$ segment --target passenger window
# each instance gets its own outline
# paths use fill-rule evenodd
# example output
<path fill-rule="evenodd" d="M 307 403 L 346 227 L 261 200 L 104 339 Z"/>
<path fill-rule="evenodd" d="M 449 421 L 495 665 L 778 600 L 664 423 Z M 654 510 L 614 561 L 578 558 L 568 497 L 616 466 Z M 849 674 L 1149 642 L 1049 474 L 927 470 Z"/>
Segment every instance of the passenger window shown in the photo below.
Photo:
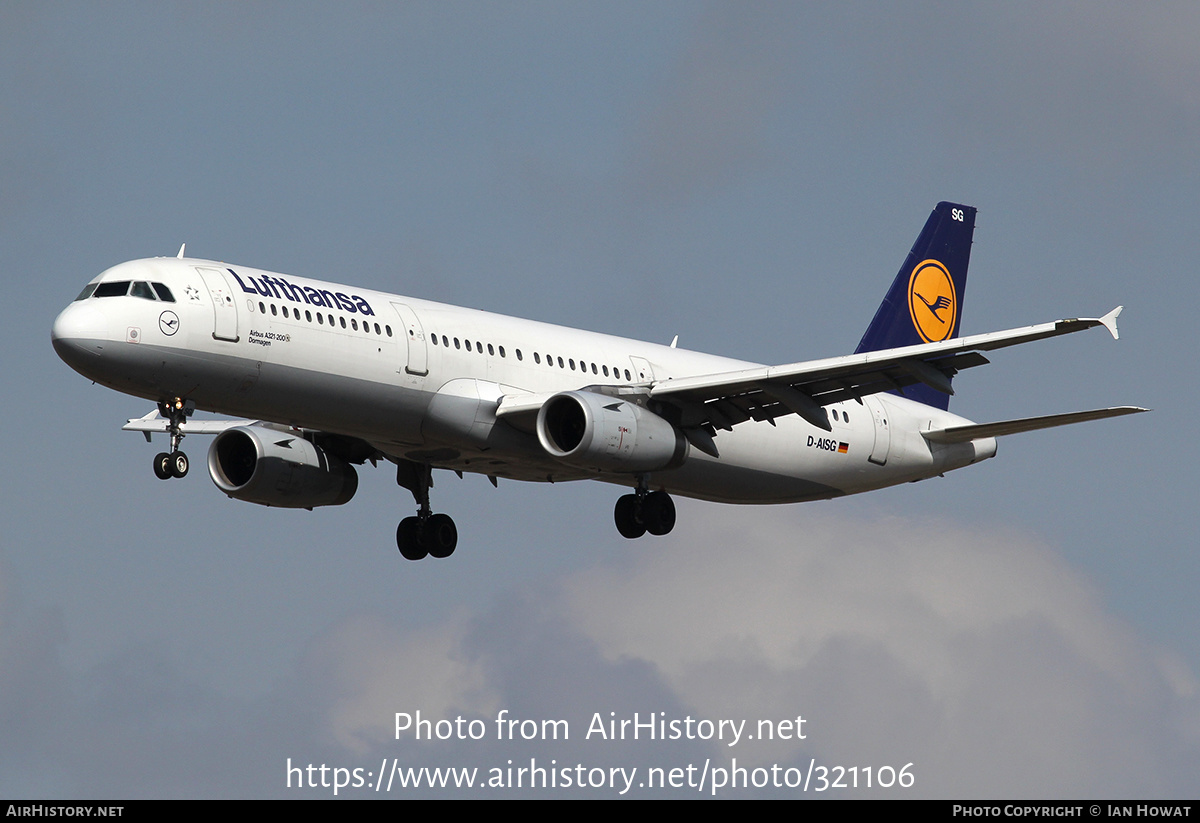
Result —
<path fill-rule="evenodd" d="M 272 304 L 270 308 L 272 316 L 277 316 L 277 308 L 275 304 Z"/>
<path fill-rule="evenodd" d="M 305 313 L 305 318 L 307 322 L 311 323 L 312 321 L 312 316 L 310 311 L 306 310 Z"/>
<path fill-rule="evenodd" d="M 444 334 L 442 337 L 442 343 L 444 347 L 448 347 L 449 346 L 448 339 Z"/>
<path fill-rule="evenodd" d="M 339 318 L 341 328 L 345 329 L 347 326 L 347 324 L 344 316 Z"/>
<path fill-rule="evenodd" d="M 540 365 L 541 361 L 540 354 L 535 351 L 534 358 L 535 363 Z M 520 357 L 520 353 L 518 349 L 518 357 Z"/>
<path fill-rule="evenodd" d="M 499 354 L 501 358 L 505 358 L 506 354 L 505 350 L 503 346 L 499 346 L 498 349 Z"/>
<path fill-rule="evenodd" d="M 559 368 L 565 368 L 563 360 L 560 355 L 557 359 L 557 361 Z"/>
<path fill-rule="evenodd" d="M 608 365 L 604 365 L 603 364 L 602 369 L 603 376 L 608 377 L 609 375 L 609 370 L 607 366 Z"/>
<path fill-rule="evenodd" d="M 172 294 L 168 287 L 164 284 L 155 282 L 151 284 L 159 299 L 165 302 L 175 302 Z"/>
<path fill-rule="evenodd" d="M 377 323 L 374 324 L 374 329 L 376 334 L 381 334 L 380 325 Z"/>
<path fill-rule="evenodd" d="M 358 331 L 358 324 L 356 318 L 351 318 L 351 327 L 353 331 Z M 436 343 L 436 335 L 435 337 L 435 345 Z"/>
<path fill-rule="evenodd" d="M 324 316 L 323 316 L 318 313 L 317 313 L 316 317 L 319 324 L 323 325 L 324 323 Z"/>
<path fill-rule="evenodd" d="M 518 361 L 523 361 L 523 356 L 521 351 L 519 348 L 515 350 L 516 357 Z"/>
<path fill-rule="evenodd" d="M 594 375 L 598 373 L 597 370 L 596 364 L 592 363 L 590 364 L 591 370 Z"/>
<path fill-rule="evenodd" d="M 456 350 L 460 349 L 461 348 L 459 339 L 456 336 L 454 339 L 454 345 Z"/>
<path fill-rule="evenodd" d="M 386 334 L 388 337 L 392 337 L 392 330 L 389 324 L 385 326 Z"/>
<path fill-rule="evenodd" d="M 573 372 L 575 369 L 575 361 L 572 359 L 568 359 L 569 367 Z"/>
<path fill-rule="evenodd" d="M 632 378 L 630 373 L 628 369 L 625 369 L 624 372 L 625 380 L 628 381 L 632 381 Z"/>
<path fill-rule="evenodd" d="M 489 355 L 490 356 L 494 356 L 494 351 L 493 346 L 491 343 L 487 344 L 487 351 Z"/>

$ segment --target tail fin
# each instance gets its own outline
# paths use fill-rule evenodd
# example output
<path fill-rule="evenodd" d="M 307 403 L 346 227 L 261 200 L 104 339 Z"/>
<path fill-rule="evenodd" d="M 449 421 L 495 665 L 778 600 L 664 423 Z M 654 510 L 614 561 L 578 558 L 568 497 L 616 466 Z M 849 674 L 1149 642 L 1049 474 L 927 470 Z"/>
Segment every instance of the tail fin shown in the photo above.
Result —
<path fill-rule="evenodd" d="M 957 336 L 965 292 L 966 279 L 976 212 L 976 208 L 941 201 L 932 212 L 855 351 L 860 353 L 944 340 Z M 902 396 L 942 409 L 948 408 L 949 395 L 922 384 L 904 388 Z"/>

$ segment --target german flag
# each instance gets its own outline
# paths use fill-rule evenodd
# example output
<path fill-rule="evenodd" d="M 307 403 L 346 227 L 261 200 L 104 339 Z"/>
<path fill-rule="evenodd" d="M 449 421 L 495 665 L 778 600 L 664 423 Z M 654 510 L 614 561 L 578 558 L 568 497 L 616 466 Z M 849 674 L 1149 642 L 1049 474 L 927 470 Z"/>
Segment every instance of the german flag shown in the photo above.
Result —
<path fill-rule="evenodd" d="M 843 454 L 848 453 L 849 443 L 839 441 L 838 448 L 838 453 Z"/>

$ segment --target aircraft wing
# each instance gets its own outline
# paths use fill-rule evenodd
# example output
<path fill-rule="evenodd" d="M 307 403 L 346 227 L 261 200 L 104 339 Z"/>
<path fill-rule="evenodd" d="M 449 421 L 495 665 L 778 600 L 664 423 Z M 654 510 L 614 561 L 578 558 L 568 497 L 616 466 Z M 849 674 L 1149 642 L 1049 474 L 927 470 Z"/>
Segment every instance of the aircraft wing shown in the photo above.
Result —
<path fill-rule="evenodd" d="M 681 413 L 680 426 L 685 429 L 703 427 L 727 430 L 749 419 L 768 421 L 793 412 L 819 428 L 832 429 L 823 406 L 921 383 L 952 395 L 949 378 L 960 370 L 988 363 L 982 352 L 1103 326 L 1117 339 L 1116 318 L 1122 310 L 1120 306 L 1100 318 L 1065 319 L 1032 326 L 929 343 L 785 365 L 757 367 L 738 371 L 661 381 L 650 387 L 650 397 L 677 407 Z"/>
<path fill-rule="evenodd" d="M 229 429 L 254 424 L 259 422 L 245 419 L 200 420 L 187 419 L 180 427 L 180 431 L 185 435 L 190 434 L 219 434 Z M 169 421 L 156 410 L 142 417 L 129 419 L 121 428 L 125 431 L 139 431 L 147 435 L 147 440 L 150 433 L 169 432 Z"/>

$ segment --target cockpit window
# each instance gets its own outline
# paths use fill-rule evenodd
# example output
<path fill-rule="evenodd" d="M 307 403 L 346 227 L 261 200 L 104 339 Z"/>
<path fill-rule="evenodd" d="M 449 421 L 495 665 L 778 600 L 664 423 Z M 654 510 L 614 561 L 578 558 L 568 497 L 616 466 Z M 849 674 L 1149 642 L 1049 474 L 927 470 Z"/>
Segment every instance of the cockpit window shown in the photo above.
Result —
<path fill-rule="evenodd" d="M 110 282 L 104 282 L 97 285 L 94 294 L 96 298 L 119 296 L 123 296 L 128 293 L 130 285 L 130 281 L 114 281 Z"/>
<path fill-rule="evenodd" d="M 98 283 L 89 283 L 78 296 L 75 300 L 78 301 L 86 299 L 92 296 L 97 287 Z"/>
<path fill-rule="evenodd" d="M 153 301 L 156 299 L 149 283 L 138 281 L 132 283 L 130 295 L 136 297 Z"/>
<path fill-rule="evenodd" d="M 170 290 L 165 284 L 154 282 L 151 285 L 161 301 L 168 302 L 176 302 Z"/>

